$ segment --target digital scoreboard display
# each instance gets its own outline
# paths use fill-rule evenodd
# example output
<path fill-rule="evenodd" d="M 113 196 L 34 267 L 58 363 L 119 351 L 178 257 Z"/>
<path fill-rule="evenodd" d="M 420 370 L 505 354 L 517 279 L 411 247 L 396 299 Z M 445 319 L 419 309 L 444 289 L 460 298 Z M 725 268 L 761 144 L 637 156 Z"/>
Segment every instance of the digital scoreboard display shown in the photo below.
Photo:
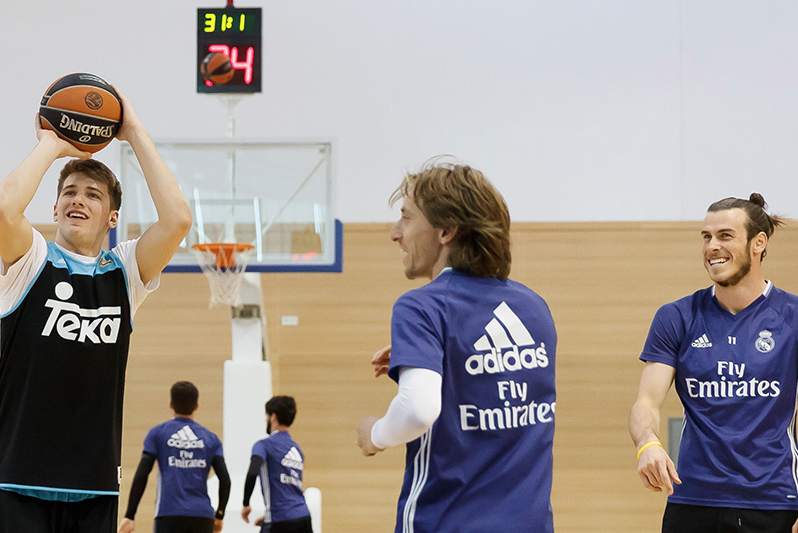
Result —
<path fill-rule="evenodd" d="M 261 26 L 261 8 L 237 8 L 230 6 L 224 8 L 197 8 L 197 60 L 196 65 L 197 93 L 261 93 L 261 73 L 262 69 L 261 50 L 262 45 Z M 231 79 L 225 83 L 214 83 L 204 78 L 200 68 L 206 57 L 213 53 L 221 53 L 228 57 L 232 66 L 234 73 Z"/>

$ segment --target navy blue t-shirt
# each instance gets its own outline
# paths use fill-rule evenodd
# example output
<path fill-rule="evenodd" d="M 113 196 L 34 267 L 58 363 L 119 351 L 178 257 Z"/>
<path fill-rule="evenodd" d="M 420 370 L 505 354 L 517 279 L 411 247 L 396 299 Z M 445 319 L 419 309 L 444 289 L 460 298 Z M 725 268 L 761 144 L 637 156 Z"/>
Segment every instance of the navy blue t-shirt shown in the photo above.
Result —
<path fill-rule="evenodd" d="M 406 469 L 398 506 L 396 533 L 458 533 L 496 531 L 552 533 L 553 521 L 550 499 L 552 475 L 555 398 L 555 353 L 557 338 L 552 316 L 544 300 L 530 289 L 515 281 L 471 276 L 447 268 L 429 284 L 405 294 L 394 304 L 391 332 L 391 358 L 389 374 L 396 381 L 402 366 L 430 369 L 442 375 L 442 403 L 440 416 L 424 435 L 407 444 Z"/>
<path fill-rule="evenodd" d="M 166 516 L 189 516 L 213 518 L 214 512 L 207 491 L 207 480 L 214 456 L 223 456 L 222 445 L 217 436 L 192 419 L 181 417 L 176 417 L 151 429 L 145 438 L 143 451 L 156 456 L 159 468 L 156 501 L 155 517 Z"/>
<path fill-rule="evenodd" d="M 266 438 L 255 443 L 252 450 L 252 455 L 260 457 L 263 461 L 259 475 L 265 506 L 264 522 L 269 523 L 286 521 L 309 516 L 310 512 L 305 502 L 302 484 L 304 465 L 304 456 L 299 446 L 293 439 L 287 431 L 275 431 Z"/>
<path fill-rule="evenodd" d="M 735 316 L 721 307 L 709 288 L 661 307 L 655 316 L 640 360 L 661 363 L 675 367 L 675 387 L 684 407 L 685 420 L 678 460 L 678 472 L 683 484 L 675 486 L 670 502 L 708 506 L 765 509 L 798 509 L 797 450 L 795 434 L 796 386 L 798 379 L 798 297 L 769 285 L 764 294 Z"/>

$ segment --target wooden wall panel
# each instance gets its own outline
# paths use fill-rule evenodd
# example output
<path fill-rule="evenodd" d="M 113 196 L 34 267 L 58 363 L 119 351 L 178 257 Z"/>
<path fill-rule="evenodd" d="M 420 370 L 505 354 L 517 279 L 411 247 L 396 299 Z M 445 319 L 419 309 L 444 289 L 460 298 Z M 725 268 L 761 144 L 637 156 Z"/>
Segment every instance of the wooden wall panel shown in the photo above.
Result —
<path fill-rule="evenodd" d="M 553 504 L 558 533 L 658 532 L 665 496 L 646 491 L 637 477 L 635 454 L 626 426 L 642 365 L 637 359 L 657 307 L 709 285 L 700 257 L 699 222 L 683 223 L 574 223 L 516 224 L 513 229 L 514 264 L 511 277 L 530 286 L 548 300 L 559 334 L 557 369 L 558 397 Z M 292 432 L 307 456 L 306 485 L 323 489 L 324 533 L 392 531 L 405 451 L 397 447 L 371 458 L 362 457 L 355 445 L 355 428 L 361 416 L 382 414 L 396 390 L 388 378 L 373 379 L 369 363 L 372 352 L 388 343 L 391 305 L 400 294 L 421 284 L 404 279 L 398 247 L 388 240 L 389 224 L 346 224 L 343 274 L 262 274 L 275 392 L 295 395 L 300 410 Z M 193 380 L 201 390 L 198 420 L 214 431 L 221 433 L 222 363 L 230 354 L 229 310 L 222 308 L 207 309 L 208 289 L 204 276 L 187 274 L 164 274 L 161 288 L 147 300 L 137 315 L 128 373 L 123 446 L 123 513 L 146 429 L 168 418 L 168 388 L 176 379 Z M 791 273 L 798 254 L 798 227 L 777 230 L 764 269 L 778 287 L 798 293 L 798 282 Z M 154 493 L 154 473 L 136 520 L 140 532 L 151 528 Z M 673 391 L 665 407 L 662 420 L 682 413 Z M 298 326 L 281 326 L 282 315 L 298 316 Z"/>

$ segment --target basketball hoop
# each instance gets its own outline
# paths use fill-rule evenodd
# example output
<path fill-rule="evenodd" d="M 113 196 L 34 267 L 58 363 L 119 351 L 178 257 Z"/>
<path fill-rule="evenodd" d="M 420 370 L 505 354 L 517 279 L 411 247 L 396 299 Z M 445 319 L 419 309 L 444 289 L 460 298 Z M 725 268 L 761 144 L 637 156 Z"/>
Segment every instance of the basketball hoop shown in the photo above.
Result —
<path fill-rule="evenodd" d="M 216 242 L 212 243 L 199 243 L 192 246 L 195 255 L 202 271 L 207 277 L 210 288 L 210 300 L 209 307 L 213 307 L 218 303 L 228 304 L 232 307 L 240 307 L 242 303 L 241 298 L 241 290 L 243 278 L 249 259 L 249 252 L 253 249 L 253 245 L 248 243 L 229 243 Z"/>

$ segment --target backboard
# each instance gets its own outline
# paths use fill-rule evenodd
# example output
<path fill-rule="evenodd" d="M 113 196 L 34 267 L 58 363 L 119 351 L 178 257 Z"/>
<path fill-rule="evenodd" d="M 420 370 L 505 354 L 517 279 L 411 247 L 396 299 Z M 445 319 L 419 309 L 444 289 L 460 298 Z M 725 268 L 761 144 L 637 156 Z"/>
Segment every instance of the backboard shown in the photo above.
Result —
<path fill-rule="evenodd" d="M 253 245 L 247 272 L 340 272 L 342 268 L 342 225 L 332 215 L 332 144 L 328 142 L 266 142 L 225 139 L 204 141 L 159 141 L 154 144 L 175 177 L 192 210 L 193 226 L 164 272 L 201 272 L 191 246 L 198 243 L 219 242 L 245 242 Z M 138 237 L 157 219 L 157 214 L 135 154 L 128 143 L 122 143 L 120 181 L 124 192 L 118 227 L 111 237 L 113 243 Z"/>

